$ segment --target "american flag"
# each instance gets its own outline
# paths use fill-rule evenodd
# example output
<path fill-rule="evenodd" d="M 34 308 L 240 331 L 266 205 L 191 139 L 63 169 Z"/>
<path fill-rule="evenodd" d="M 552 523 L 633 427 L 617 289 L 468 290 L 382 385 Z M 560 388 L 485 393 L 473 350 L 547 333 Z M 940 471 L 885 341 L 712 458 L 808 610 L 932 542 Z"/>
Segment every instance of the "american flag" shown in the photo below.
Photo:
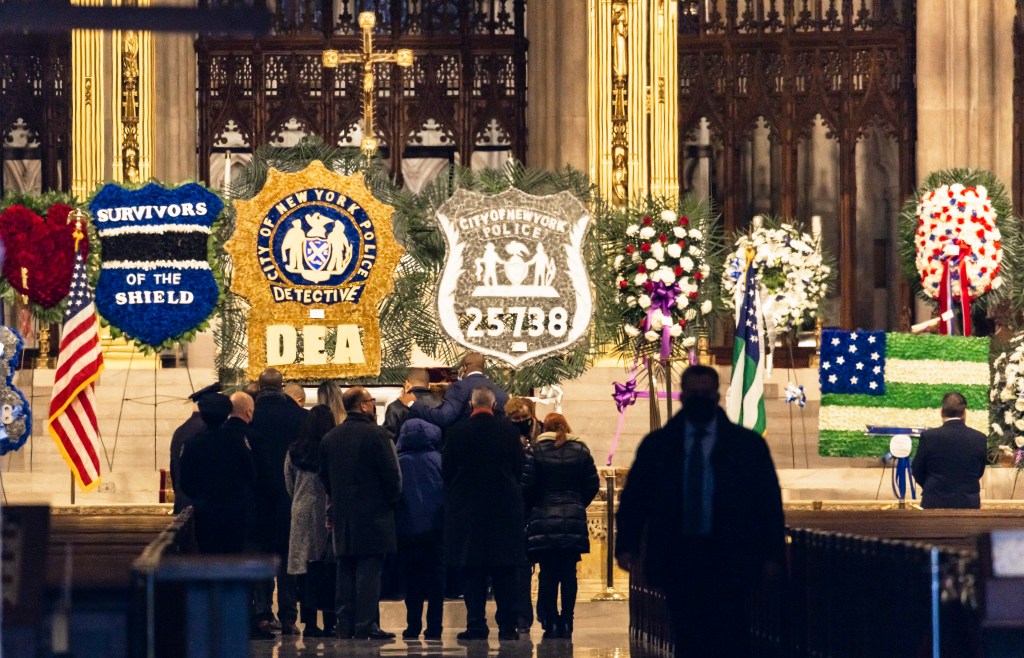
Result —
<path fill-rule="evenodd" d="M 95 382 L 103 368 L 103 358 L 100 348 L 93 296 L 89 287 L 82 253 L 78 248 L 61 336 L 59 354 L 49 413 L 49 431 L 83 490 L 88 491 L 96 487 L 100 480 L 100 464 L 98 454 L 98 425 L 95 410 Z"/>

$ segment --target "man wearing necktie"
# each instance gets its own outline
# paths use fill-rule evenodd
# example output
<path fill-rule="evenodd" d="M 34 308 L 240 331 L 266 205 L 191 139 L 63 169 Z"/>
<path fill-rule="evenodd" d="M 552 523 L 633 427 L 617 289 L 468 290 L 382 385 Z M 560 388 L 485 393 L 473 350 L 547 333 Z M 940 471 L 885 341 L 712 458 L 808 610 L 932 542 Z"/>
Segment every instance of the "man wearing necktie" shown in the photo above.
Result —
<path fill-rule="evenodd" d="M 719 407 L 718 372 L 707 366 L 691 366 L 682 374 L 681 393 L 682 410 L 661 429 L 647 435 L 640 444 L 619 503 L 615 552 L 620 566 L 627 570 L 641 565 L 648 584 L 662 588 L 668 604 L 676 657 L 692 656 L 739 657 L 749 655 L 750 595 L 765 575 L 777 573 L 784 560 L 784 521 L 779 485 L 767 444 L 760 436 L 731 422 Z"/>

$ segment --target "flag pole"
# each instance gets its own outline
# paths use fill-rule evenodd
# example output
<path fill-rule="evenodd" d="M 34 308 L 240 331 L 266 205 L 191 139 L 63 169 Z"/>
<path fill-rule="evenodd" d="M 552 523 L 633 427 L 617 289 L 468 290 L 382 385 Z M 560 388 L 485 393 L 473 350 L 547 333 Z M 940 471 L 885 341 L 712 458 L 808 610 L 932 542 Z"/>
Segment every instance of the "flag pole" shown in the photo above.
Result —
<path fill-rule="evenodd" d="M 70 483 L 70 504 L 75 506 L 76 502 L 75 482 L 74 473 L 69 471 Z"/>

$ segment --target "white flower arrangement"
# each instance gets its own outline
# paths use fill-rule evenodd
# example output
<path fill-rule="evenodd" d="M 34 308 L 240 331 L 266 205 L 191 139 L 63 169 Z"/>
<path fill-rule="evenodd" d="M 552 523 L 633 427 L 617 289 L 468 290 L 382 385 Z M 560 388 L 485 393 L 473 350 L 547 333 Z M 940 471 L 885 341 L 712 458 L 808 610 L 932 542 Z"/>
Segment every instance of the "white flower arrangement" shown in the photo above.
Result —
<path fill-rule="evenodd" d="M 711 219 L 704 204 L 694 208 L 694 218 L 654 201 L 648 208 L 630 213 L 631 221 L 624 230 L 623 252 L 613 259 L 620 298 L 625 302 L 623 325 L 625 335 L 632 340 L 632 348 L 647 353 L 656 351 L 670 338 L 673 345 L 692 346 L 695 342 L 690 335 L 692 327 L 715 311 L 710 287 L 706 285 L 712 268 L 706 261 L 706 235 L 710 228 Z"/>
<path fill-rule="evenodd" d="M 1016 334 L 1009 342 L 1005 350 L 993 360 L 991 372 L 990 405 L 990 439 L 992 444 L 1005 446 L 1012 452 L 1019 450 L 1024 443 L 1024 370 L 1020 367 L 1024 357 L 1024 334 Z M 1021 465 L 1018 459 L 1017 466 Z"/>
<path fill-rule="evenodd" d="M 918 202 L 915 238 L 916 264 L 922 288 L 927 295 L 934 299 L 938 298 L 944 269 L 943 264 L 948 262 L 952 283 L 950 291 L 955 300 L 961 298 L 961 289 L 959 268 L 963 260 L 971 300 L 1001 285 L 1002 237 L 996 225 L 997 215 L 986 187 L 982 185 L 966 187 L 958 182 L 951 185 L 942 185 L 924 194 Z"/>
<path fill-rule="evenodd" d="M 722 298 L 726 308 L 734 308 L 738 283 L 744 275 L 748 246 L 754 249 L 754 262 L 758 268 L 757 277 L 762 289 L 762 305 L 769 327 L 774 327 L 776 333 L 786 332 L 806 325 L 817 317 L 820 305 L 825 298 L 833 272 L 822 252 L 819 236 L 813 236 L 794 224 L 782 222 L 774 225 L 753 226 L 749 233 L 741 235 L 736 239 L 732 253 L 727 254 L 722 282 Z"/>

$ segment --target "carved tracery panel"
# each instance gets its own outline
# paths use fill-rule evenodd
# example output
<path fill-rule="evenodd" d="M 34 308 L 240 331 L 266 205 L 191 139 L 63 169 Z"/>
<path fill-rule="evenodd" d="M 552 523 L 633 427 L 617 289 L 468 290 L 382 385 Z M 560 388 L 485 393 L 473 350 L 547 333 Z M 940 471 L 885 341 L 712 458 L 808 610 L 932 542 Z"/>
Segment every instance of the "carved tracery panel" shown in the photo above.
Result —
<path fill-rule="evenodd" d="M 355 148 L 361 135 L 361 72 L 356 65 L 324 70 L 320 64 L 323 49 L 353 52 L 362 48 L 357 18 L 362 10 L 376 13 L 375 50 L 413 49 L 415 65 L 407 71 L 384 65 L 375 68 L 376 109 L 375 128 L 390 170 L 400 175 L 402 157 L 444 157 L 471 164 L 481 133 L 502 134 L 502 147 L 515 157 L 525 160 L 526 56 L 525 20 L 526 0 L 278 0 L 272 3 L 273 33 L 258 40 L 222 37 L 198 38 L 200 176 L 209 177 L 211 157 L 227 148 L 216 141 L 230 120 L 253 147 L 279 141 L 286 122 L 296 119 L 307 133 L 319 135 L 327 142 Z M 430 145 L 421 144 L 424 125 L 438 123 L 444 141 Z M 230 4 L 231 0 L 215 0 L 206 4 Z"/>
<path fill-rule="evenodd" d="M 858 293 L 858 270 L 864 271 L 866 259 L 876 258 L 870 245 L 858 246 L 858 146 L 869 132 L 879 127 L 896 144 L 898 196 L 914 190 L 914 152 L 916 136 L 915 45 L 915 0 L 679 0 L 679 93 L 682 179 L 684 191 L 696 172 L 705 172 L 704 185 L 722 210 L 727 231 L 746 225 L 755 211 L 765 212 L 764 199 L 770 198 L 770 213 L 794 218 L 809 205 L 801 202 L 802 189 L 801 158 L 814 151 L 806 145 L 811 138 L 836 141 L 839 200 L 833 222 L 824 226 L 838 237 L 839 313 L 835 320 L 844 327 L 893 324 L 891 312 L 881 321 L 871 315 L 871 301 Z M 750 187 L 759 179 L 748 171 L 755 125 L 768 128 L 770 156 L 770 194 Z M 900 276 L 887 260 L 895 282 Z M 700 157 L 719 159 L 701 164 Z M 891 245 L 875 246 L 884 253 Z"/>

